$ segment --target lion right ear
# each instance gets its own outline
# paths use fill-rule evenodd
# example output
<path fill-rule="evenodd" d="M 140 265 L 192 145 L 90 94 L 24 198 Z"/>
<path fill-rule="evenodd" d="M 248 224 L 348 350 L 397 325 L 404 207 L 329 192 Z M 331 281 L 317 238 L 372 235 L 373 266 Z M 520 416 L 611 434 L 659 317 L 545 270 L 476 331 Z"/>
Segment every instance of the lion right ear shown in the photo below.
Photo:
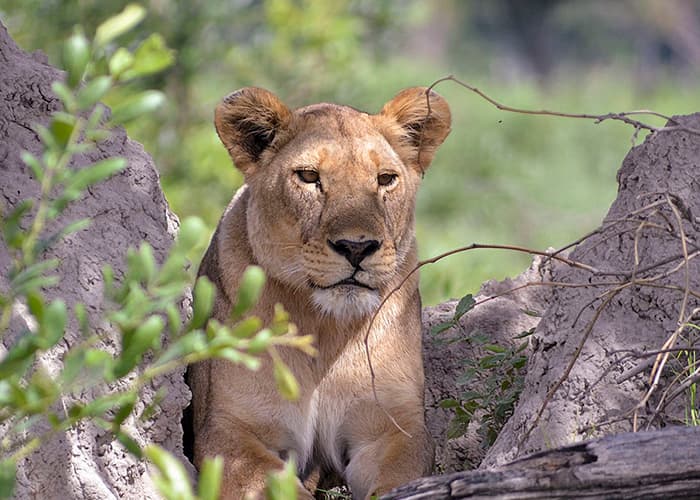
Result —
<path fill-rule="evenodd" d="M 291 117 L 291 112 L 274 94 L 264 89 L 252 87 L 245 87 L 226 96 L 217 107 L 215 113 L 215 126 L 220 139 L 228 151 L 236 167 L 245 174 L 249 173 L 259 161 L 262 155 L 273 143 L 275 139 L 289 124 Z"/>
<path fill-rule="evenodd" d="M 449 133 L 451 124 L 451 116 L 449 106 L 444 98 L 424 87 L 414 87 L 403 90 L 384 106 L 378 117 L 388 119 L 389 125 L 384 124 L 385 136 L 403 159 L 414 165 L 423 173 L 429 166 L 437 149 L 443 142 Z"/>

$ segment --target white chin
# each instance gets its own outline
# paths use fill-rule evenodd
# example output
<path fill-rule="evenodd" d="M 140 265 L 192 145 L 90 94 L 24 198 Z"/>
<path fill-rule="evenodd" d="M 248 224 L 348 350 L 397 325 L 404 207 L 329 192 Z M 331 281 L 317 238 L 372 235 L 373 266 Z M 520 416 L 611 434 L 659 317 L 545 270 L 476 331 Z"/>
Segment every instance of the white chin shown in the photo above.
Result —
<path fill-rule="evenodd" d="M 349 320 L 356 319 L 368 316 L 374 313 L 380 305 L 380 297 L 377 291 L 355 286 L 347 285 L 343 285 L 327 289 L 317 289 L 313 291 L 312 298 L 315 305 L 324 315 L 334 316 L 337 320 Z"/>

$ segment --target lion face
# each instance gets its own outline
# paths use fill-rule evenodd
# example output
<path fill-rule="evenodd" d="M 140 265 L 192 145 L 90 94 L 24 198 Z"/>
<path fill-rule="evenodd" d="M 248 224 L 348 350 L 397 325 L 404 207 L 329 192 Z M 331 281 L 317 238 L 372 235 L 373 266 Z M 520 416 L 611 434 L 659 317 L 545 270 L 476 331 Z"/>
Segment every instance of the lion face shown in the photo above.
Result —
<path fill-rule="evenodd" d="M 300 293 L 308 293 L 319 312 L 343 319 L 357 318 L 374 313 L 384 294 L 401 280 L 415 263 L 413 217 L 416 193 L 423 172 L 429 165 L 435 151 L 449 132 L 450 120 L 449 108 L 441 97 L 431 92 L 429 114 L 425 89 L 415 88 L 405 90 L 384 106 L 380 114 L 370 115 L 344 106 L 320 104 L 289 111 L 273 94 L 261 89 L 245 88 L 228 96 L 217 108 L 215 121 L 218 133 L 236 165 L 244 174 L 250 193 L 247 215 L 249 238 L 254 256 L 269 276 L 292 287 Z"/>

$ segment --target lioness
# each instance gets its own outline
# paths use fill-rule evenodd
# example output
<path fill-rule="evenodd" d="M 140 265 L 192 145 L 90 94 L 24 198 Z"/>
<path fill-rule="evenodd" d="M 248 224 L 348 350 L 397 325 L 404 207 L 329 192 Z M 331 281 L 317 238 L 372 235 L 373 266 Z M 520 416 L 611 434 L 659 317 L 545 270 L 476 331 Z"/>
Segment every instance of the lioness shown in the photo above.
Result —
<path fill-rule="evenodd" d="M 301 398 L 291 403 L 278 396 L 269 358 L 256 373 L 221 359 L 192 365 L 188 376 L 193 395 L 194 461 L 198 468 L 206 456 L 224 456 L 223 496 L 236 499 L 262 493 L 267 470 L 282 468 L 284 459 L 292 452 L 297 456 L 300 498 L 313 498 L 301 481 L 314 482 L 309 476 L 337 474 L 349 485 L 355 498 L 369 498 L 432 471 L 433 447 L 425 427 L 423 401 L 424 379 L 421 352 L 421 307 L 417 276 L 413 276 L 381 307 L 369 337 L 379 402 L 410 437 L 396 428 L 374 398 L 363 342 L 367 327 L 381 300 L 406 277 L 418 262 L 413 222 L 416 193 L 424 171 L 450 130 L 451 116 L 446 100 L 422 87 L 405 89 L 373 116 L 348 107 L 323 103 L 290 111 L 274 94 L 259 88 L 244 88 L 227 96 L 216 108 L 215 129 L 245 181 L 225 211 L 198 272 L 216 284 L 217 292 L 213 316 L 222 322 L 228 321 L 241 275 L 247 265 L 258 264 L 269 278 L 253 314 L 270 321 L 275 304 L 281 302 L 302 334 L 313 334 L 319 354 L 314 358 L 291 348 L 280 353 L 300 383 Z"/>

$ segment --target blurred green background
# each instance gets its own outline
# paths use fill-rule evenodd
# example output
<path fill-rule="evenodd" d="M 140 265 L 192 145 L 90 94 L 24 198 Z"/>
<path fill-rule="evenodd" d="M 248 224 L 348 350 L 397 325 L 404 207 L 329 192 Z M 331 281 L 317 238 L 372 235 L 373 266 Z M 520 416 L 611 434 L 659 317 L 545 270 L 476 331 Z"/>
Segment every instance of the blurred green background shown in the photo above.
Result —
<path fill-rule="evenodd" d="M 450 73 L 477 87 L 503 103 L 516 107 L 596 114 L 646 108 L 670 115 L 700 111 L 700 2 L 689 0 L 437 0 L 433 1 L 401 0 L 153 0 L 144 2 L 150 14 L 127 44 L 135 44 L 157 31 L 176 52 L 176 64 L 162 74 L 134 85 L 163 89 L 169 102 L 160 112 L 129 127 L 128 132 L 154 156 L 170 206 L 179 216 L 198 215 L 213 229 L 225 205 L 242 181 L 217 138 L 212 123 L 213 108 L 221 97 L 244 85 L 257 85 L 275 91 L 288 105 L 298 106 L 324 100 L 347 104 L 373 112 L 404 87 L 428 84 Z M 453 130 L 426 175 L 418 203 L 417 228 L 422 258 L 473 242 L 521 245 L 541 249 L 561 246 L 596 227 L 616 194 L 615 174 L 633 141 L 634 129 L 620 123 L 522 115 L 499 111 L 479 97 L 447 81 L 436 89 L 449 100 L 453 113 Z M 57 43 L 80 24 L 91 37 L 98 23 L 121 10 L 127 2 L 96 0 L 2 0 L 0 17 L 16 41 L 26 50 L 42 49 L 58 65 Z M 484 280 L 516 275 L 529 264 L 529 256 L 494 250 L 479 250 L 444 260 L 421 270 L 424 301 L 427 305 L 475 291 Z M 125 98 L 135 87 L 109 96 L 109 104 Z"/>

